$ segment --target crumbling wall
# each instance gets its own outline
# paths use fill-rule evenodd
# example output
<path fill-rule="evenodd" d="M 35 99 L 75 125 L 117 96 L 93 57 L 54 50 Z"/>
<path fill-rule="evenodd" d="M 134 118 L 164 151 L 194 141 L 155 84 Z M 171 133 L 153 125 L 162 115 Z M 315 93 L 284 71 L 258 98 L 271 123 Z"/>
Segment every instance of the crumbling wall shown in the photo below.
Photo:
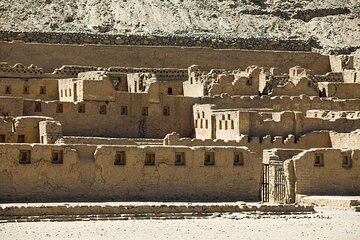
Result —
<path fill-rule="evenodd" d="M 31 99 L 54 100 L 58 100 L 58 81 L 54 79 L 36 79 L 30 78 L 32 79 L 22 78 L 0 78 L 0 93 L 2 96 L 17 97 Z"/>
<path fill-rule="evenodd" d="M 310 149 L 293 157 L 292 160 L 294 165 L 296 177 L 295 192 L 299 195 L 359 195 L 360 193 L 360 150 L 332 149 Z M 344 165 L 344 156 L 347 156 L 351 164 L 349 165 Z M 316 156 L 319 156 L 324 161 L 320 164 L 316 164 Z"/>
<path fill-rule="evenodd" d="M 296 139 L 294 135 L 282 136 L 278 136 L 272 137 L 268 136 L 262 137 L 250 137 L 246 135 L 242 135 L 239 140 L 222 140 L 218 139 L 214 140 L 210 139 L 202 140 L 203 139 L 180 138 L 180 134 L 174 133 L 168 134 L 164 139 L 164 144 L 167 145 L 199 146 L 242 146 L 246 147 L 256 154 L 260 159 L 262 156 L 264 148 L 265 149 L 279 148 L 284 149 L 298 149 L 321 148 L 327 148 L 332 147 L 331 142 L 329 135 L 329 131 L 317 131 L 301 136 Z"/>
<path fill-rule="evenodd" d="M 104 67 L 119 66 L 161 68 L 159 67 L 176 68 L 186 68 L 194 64 L 201 66 L 205 70 L 209 70 L 215 68 L 237 69 L 239 68 L 244 69 L 249 66 L 254 65 L 269 67 L 278 67 L 280 72 L 287 72 L 290 67 L 297 66 L 301 66 L 312 70 L 314 74 L 324 74 L 330 71 L 330 62 L 328 56 L 309 52 L 263 51 L 230 49 L 222 50 L 207 48 L 166 47 L 146 46 L 120 46 L 88 45 L 74 45 L 27 43 L 18 42 L 0 42 L 0 49 L 2 53 L 0 61 L 6 61 L 10 64 L 14 64 L 20 62 L 27 65 L 34 64 L 43 68 L 45 72 L 51 72 L 56 68 L 63 65 L 75 65 Z M 48 61 L 48 59 L 43 57 L 45 53 L 51 53 L 52 61 Z"/>
<path fill-rule="evenodd" d="M 3 116 L 21 116 L 23 115 L 23 111 L 24 101 L 22 98 L 10 97 L 6 97 L 0 96 L 0 114 Z"/>
<path fill-rule="evenodd" d="M 87 101 L 74 103 L 70 102 L 62 102 L 63 112 L 57 112 L 59 101 L 41 102 L 41 112 L 34 112 L 36 101 L 29 100 L 25 100 L 24 107 L 24 112 L 20 115 L 31 116 L 48 116 L 53 118 L 62 124 L 64 135 L 83 136 L 114 137 L 142 137 L 163 138 L 168 132 L 177 131 L 184 136 L 191 136 L 193 130 L 192 105 L 198 100 L 195 98 L 189 98 L 177 96 L 163 96 L 160 98 L 156 94 L 157 100 L 152 99 L 150 95 L 145 93 L 134 93 L 116 92 L 115 98 L 115 102 L 99 101 Z M 143 107 L 148 107 L 148 115 L 143 115 Z M 126 107 L 126 113 L 122 110 Z M 165 108 L 168 110 L 165 114 Z"/>
<path fill-rule="evenodd" d="M 331 97 L 343 99 L 356 99 L 360 98 L 360 83 L 340 83 L 326 82 L 323 82 L 319 83 L 319 90 L 323 92 L 324 95 L 324 92 L 326 97 Z"/>
<path fill-rule="evenodd" d="M 225 201 L 236 200 L 258 200 L 261 171 L 261 161 L 253 156 L 246 148 L 236 147 L 196 147 L 192 148 L 180 146 L 150 146 L 146 147 L 126 146 L 57 145 L 43 145 L 13 144 L 13 145 L 0 145 L 0 154 L 3 158 L 0 162 L 0 201 L 5 202 L 23 201 L 27 202 L 42 201 L 70 201 L 135 200 L 148 200 L 152 201 L 173 200 L 200 200 L 204 201 L 217 200 Z M 31 151 L 31 164 L 19 164 L 19 150 L 26 150 Z M 204 158 L 205 152 L 214 152 L 215 160 L 214 165 L 204 165 Z M 63 151 L 63 163 L 52 163 L 52 151 Z M 125 165 L 114 165 L 115 157 L 118 151 L 125 152 Z M 244 165 L 233 166 L 234 152 L 241 152 L 244 159 Z M 145 153 L 155 153 L 155 165 L 145 165 Z M 184 165 L 175 165 L 175 152 L 183 153 L 185 158 Z"/>
<path fill-rule="evenodd" d="M 330 137 L 332 146 L 335 148 L 344 148 L 355 149 L 359 149 L 360 137 L 360 130 L 356 130 L 348 133 L 344 133 L 330 132 Z"/>

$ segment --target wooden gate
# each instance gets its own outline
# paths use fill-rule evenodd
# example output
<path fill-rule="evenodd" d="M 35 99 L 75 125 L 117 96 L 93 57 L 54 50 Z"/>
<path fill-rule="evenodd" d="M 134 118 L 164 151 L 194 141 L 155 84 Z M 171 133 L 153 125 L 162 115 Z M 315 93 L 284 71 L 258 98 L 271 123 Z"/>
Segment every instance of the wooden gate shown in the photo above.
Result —
<path fill-rule="evenodd" d="M 269 202 L 269 165 L 267 164 L 263 164 L 263 168 L 262 185 L 261 200 L 264 202 Z"/>
<path fill-rule="evenodd" d="M 274 187 L 274 201 L 279 203 L 283 203 L 285 202 L 286 188 L 286 180 L 285 178 L 283 164 L 281 163 L 282 164 L 278 164 L 274 165 L 275 170 Z"/>
<path fill-rule="evenodd" d="M 264 202 L 269 202 L 269 201 L 273 202 L 284 203 L 285 202 L 286 190 L 286 181 L 284 172 L 283 163 L 282 162 L 280 163 L 263 164 L 262 187 L 261 196 L 261 200 Z"/>

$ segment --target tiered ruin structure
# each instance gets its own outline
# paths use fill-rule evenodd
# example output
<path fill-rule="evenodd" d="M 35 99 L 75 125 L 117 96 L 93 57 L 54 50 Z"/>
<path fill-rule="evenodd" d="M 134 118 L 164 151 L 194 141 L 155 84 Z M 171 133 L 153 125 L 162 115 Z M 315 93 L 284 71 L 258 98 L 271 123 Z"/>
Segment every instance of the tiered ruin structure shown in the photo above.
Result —
<path fill-rule="evenodd" d="M 24 57 L 24 64 L 12 62 L 21 60 L 26 49 L 36 52 L 40 46 L 15 42 L 2 44 L 0 71 L 0 201 L 148 200 L 249 200 L 288 203 L 298 202 L 305 195 L 360 195 L 360 71 L 353 66 L 353 59 L 348 56 L 328 56 L 312 53 L 221 50 L 166 48 L 137 50 L 136 56 L 125 47 L 117 47 L 109 58 L 114 57 L 120 48 L 127 57 L 119 58 L 117 65 L 104 57 L 111 51 L 104 48 L 103 55 L 97 46 L 92 46 L 93 53 L 100 54 L 95 58 L 84 55 L 80 47 L 68 46 L 67 56 L 61 55 L 59 46 L 44 46 L 46 52 L 60 55 L 59 59 L 33 54 L 33 64 L 27 64 L 31 57 Z M 141 58 L 142 53 L 152 51 L 151 57 Z M 170 58 L 180 58 L 176 61 L 166 61 L 165 54 Z M 59 65 L 76 61 L 78 65 Z M 91 46 L 83 46 L 87 52 Z M 131 60 L 137 57 L 138 63 Z"/>

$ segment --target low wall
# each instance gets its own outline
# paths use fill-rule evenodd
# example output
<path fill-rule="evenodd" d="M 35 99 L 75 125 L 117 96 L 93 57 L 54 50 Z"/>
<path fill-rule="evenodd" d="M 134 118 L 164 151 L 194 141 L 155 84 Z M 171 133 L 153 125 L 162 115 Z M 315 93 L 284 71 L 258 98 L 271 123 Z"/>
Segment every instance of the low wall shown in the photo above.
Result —
<path fill-rule="evenodd" d="M 217 200 L 223 201 L 258 200 L 261 181 L 261 160 L 244 147 L 192 147 L 174 146 L 107 146 L 85 145 L 52 145 L 30 144 L 0 144 L 0 201 L 5 202 L 71 201 L 140 200 L 160 201 L 167 200 L 200 200 L 204 201 Z M 31 152 L 31 164 L 19 164 L 19 150 L 27 150 Z M 63 164 L 51 164 L 52 150 L 63 150 Z M 116 151 L 125 151 L 125 165 L 114 165 Z M 205 152 L 214 152 L 215 165 L 204 165 L 204 158 Z M 241 152 L 244 160 L 244 166 L 233 165 L 234 152 Z M 155 153 L 155 165 L 145 165 L 145 153 Z M 175 152 L 184 154 L 184 165 L 175 165 Z"/>
<path fill-rule="evenodd" d="M 60 220 L 83 220 L 89 218 L 92 220 L 103 220 L 146 219 L 169 219 L 173 218 L 178 219 L 212 216 L 214 214 L 240 212 L 249 214 L 261 212 L 267 214 L 305 214 L 314 213 L 314 208 L 311 206 L 262 204 L 250 205 L 238 202 L 220 203 L 195 203 L 173 202 L 169 203 L 159 202 L 129 202 L 123 203 L 113 202 L 111 203 L 74 203 L 26 204 L 0 204 L 0 221 L 7 221 L 11 222 L 16 219 L 18 222 L 55 219 Z"/>
<path fill-rule="evenodd" d="M 348 133 L 342 133 L 330 132 L 331 145 L 335 148 L 344 148 L 355 149 L 359 149 L 360 137 L 360 130 L 358 130 Z"/>
<path fill-rule="evenodd" d="M 230 141 L 219 140 L 205 139 L 207 140 L 185 138 L 181 138 L 178 134 L 174 133 L 167 135 L 164 140 L 164 144 L 169 145 L 196 146 L 241 146 L 246 147 L 256 154 L 260 158 L 262 158 L 263 150 L 266 149 L 280 148 L 281 149 L 298 149 L 321 148 L 326 148 L 331 147 L 331 143 L 328 131 L 320 131 L 318 132 L 309 133 L 297 139 L 292 135 L 285 137 L 277 136 L 273 138 L 267 136 L 263 138 L 255 137 L 250 138 L 249 136 L 243 135 L 242 140 L 228 140 Z"/>
<path fill-rule="evenodd" d="M 353 196 L 360 195 L 360 150 L 322 149 L 311 149 L 295 156 L 290 160 L 285 161 L 285 165 L 289 165 L 293 164 L 295 172 L 295 192 L 298 196 L 305 195 L 340 195 L 347 196 L 351 195 Z M 323 162 L 322 166 L 315 166 L 315 157 L 320 154 L 323 156 Z M 343 159 L 344 155 L 348 156 L 351 160 L 351 166 L 345 167 L 343 165 Z"/>
<path fill-rule="evenodd" d="M 2 30 L 0 33 L 0 41 L 4 41 L 21 40 L 26 42 L 72 44 L 82 44 L 86 43 L 91 44 L 120 45 L 141 45 L 164 46 L 184 46 L 191 47 L 195 46 L 200 47 L 243 49 L 270 50 L 304 51 L 311 51 L 313 47 L 320 49 L 321 47 L 316 39 L 300 40 L 302 39 L 282 39 L 260 38 L 242 38 L 211 36 L 196 36 L 178 35 L 174 36 L 152 35 L 136 35 L 104 34 L 97 34 L 73 32 L 22 32 L 6 31 Z"/>
<path fill-rule="evenodd" d="M 331 71 L 329 57 L 321 54 L 308 52 L 265 51 L 230 49 L 217 49 L 194 47 L 158 46 L 134 46 L 118 45 L 80 45 L 58 44 L 32 43 L 17 42 L 0 42 L 0 62 L 8 62 L 9 64 L 22 63 L 26 65 L 34 64 L 44 69 L 45 72 L 51 72 L 56 68 L 63 65 L 78 65 L 104 67 L 119 66 L 161 68 L 167 67 L 174 68 L 186 68 L 194 64 L 198 65 L 204 70 L 209 70 L 213 68 L 237 69 L 239 68 L 244 69 L 248 66 L 255 65 L 266 67 L 278 67 L 280 72 L 288 72 L 289 68 L 296 66 L 300 66 L 311 69 L 314 74 L 324 74 Z"/>

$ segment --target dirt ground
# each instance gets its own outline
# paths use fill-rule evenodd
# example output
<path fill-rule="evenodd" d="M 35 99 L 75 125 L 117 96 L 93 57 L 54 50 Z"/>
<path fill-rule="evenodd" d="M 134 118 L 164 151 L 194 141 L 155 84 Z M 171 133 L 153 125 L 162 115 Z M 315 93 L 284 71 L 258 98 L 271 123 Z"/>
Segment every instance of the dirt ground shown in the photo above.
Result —
<path fill-rule="evenodd" d="M 98 240 L 103 239 L 211 239 L 309 239 L 337 239 L 360 239 L 360 213 L 352 210 L 347 210 L 323 208 L 317 208 L 317 213 L 308 215 L 276 216 L 263 216 L 255 214 L 250 215 L 241 213 L 227 214 L 216 214 L 212 217 L 207 219 L 163 220 L 130 220 L 108 221 L 88 221 L 66 222 L 36 222 L 14 223 L 4 223 L 0 224 L 0 239 L 5 240 L 9 239 L 13 240 L 18 239 L 50 239 L 54 240 L 61 239 L 94 239 Z"/>

